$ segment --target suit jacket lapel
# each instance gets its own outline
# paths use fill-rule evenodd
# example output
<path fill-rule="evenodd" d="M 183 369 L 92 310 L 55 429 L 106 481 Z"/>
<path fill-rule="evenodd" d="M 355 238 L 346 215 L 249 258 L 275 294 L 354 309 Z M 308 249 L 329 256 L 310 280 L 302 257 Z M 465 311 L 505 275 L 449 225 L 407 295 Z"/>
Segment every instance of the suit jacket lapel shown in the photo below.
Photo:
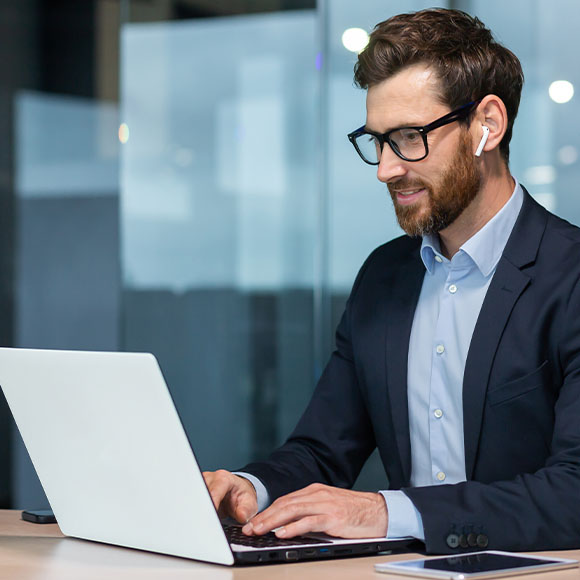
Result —
<path fill-rule="evenodd" d="M 471 342 L 465 368 L 463 384 L 464 441 L 465 449 L 466 473 L 467 480 L 472 477 L 483 413 L 483 409 L 492 363 L 500 339 L 510 314 L 517 300 L 529 282 L 530 278 L 503 258 L 499 263 L 481 309 Z"/>
<path fill-rule="evenodd" d="M 534 262 L 545 228 L 548 214 L 534 201 L 524 189 L 524 200 L 521 211 L 497 268 L 481 308 L 471 341 L 465 368 L 463 384 L 464 442 L 465 448 L 466 476 L 468 480 L 472 478 L 483 415 L 483 407 L 494 357 L 509 317 L 518 299 L 532 278 L 521 269 Z"/>
<path fill-rule="evenodd" d="M 413 319 L 425 272 L 425 268 L 421 260 L 417 246 L 410 258 L 399 269 L 393 282 L 389 303 L 386 334 L 386 368 L 388 392 L 393 422 L 405 486 L 409 483 L 411 472 L 411 454 L 408 409 L 407 384 L 407 367 L 409 343 Z"/>

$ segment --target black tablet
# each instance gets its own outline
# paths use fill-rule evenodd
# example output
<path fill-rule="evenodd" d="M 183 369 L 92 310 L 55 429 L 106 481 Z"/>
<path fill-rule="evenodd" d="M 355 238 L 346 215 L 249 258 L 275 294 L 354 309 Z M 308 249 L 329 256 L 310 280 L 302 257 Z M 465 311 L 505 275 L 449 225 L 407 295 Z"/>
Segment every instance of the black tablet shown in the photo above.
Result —
<path fill-rule="evenodd" d="M 380 572 L 427 578 L 434 578 L 454 580 L 466 580 L 474 578 L 492 578 L 578 567 L 579 563 L 577 560 L 538 556 L 497 551 L 484 551 L 452 556 L 447 556 L 424 559 L 388 562 L 375 565 L 375 571 Z"/>

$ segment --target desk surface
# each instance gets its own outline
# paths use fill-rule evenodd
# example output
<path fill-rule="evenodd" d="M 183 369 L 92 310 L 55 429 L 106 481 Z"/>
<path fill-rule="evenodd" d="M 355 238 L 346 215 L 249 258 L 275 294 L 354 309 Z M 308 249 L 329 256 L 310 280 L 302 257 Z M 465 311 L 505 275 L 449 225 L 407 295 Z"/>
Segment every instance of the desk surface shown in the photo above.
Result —
<path fill-rule="evenodd" d="M 64 537 L 56 524 L 52 525 L 27 523 L 20 519 L 20 511 L 0 510 L 0 579 L 32 580 L 36 579 L 51 580 L 120 578 L 125 579 L 160 579 L 247 580 L 299 580 L 353 580 L 376 580 L 399 579 L 403 577 L 374 573 L 373 564 L 391 559 L 414 559 L 418 554 L 399 554 L 395 556 L 381 556 L 239 568 L 231 568 L 200 563 L 181 558 L 159 555 Z M 533 579 L 580 580 L 580 569 L 524 576 Z M 580 550 L 548 553 L 550 555 L 580 559 Z"/>

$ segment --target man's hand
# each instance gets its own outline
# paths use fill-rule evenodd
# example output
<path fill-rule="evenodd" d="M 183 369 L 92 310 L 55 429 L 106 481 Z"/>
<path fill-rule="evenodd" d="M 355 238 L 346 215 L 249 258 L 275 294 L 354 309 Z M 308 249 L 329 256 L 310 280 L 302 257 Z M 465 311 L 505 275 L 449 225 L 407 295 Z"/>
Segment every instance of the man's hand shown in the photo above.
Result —
<path fill-rule="evenodd" d="M 203 472 L 203 476 L 218 514 L 221 518 L 229 516 L 233 518 L 240 523 L 246 523 L 253 516 L 257 513 L 257 495 L 252 483 L 248 480 L 224 470 L 219 470 L 214 472 Z"/>
<path fill-rule="evenodd" d="M 261 535 L 273 530 L 278 537 L 289 538 L 311 532 L 323 532 L 336 537 L 351 538 L 383 537 L 387 534 L 388 514 L 385 500 L 381 494 L 351 491 L 319 484 L 313 484 L 303 489 L 279 498 L 268 508 L 256 516 L 243 527 L 243 532 L 249 535 Z"/>

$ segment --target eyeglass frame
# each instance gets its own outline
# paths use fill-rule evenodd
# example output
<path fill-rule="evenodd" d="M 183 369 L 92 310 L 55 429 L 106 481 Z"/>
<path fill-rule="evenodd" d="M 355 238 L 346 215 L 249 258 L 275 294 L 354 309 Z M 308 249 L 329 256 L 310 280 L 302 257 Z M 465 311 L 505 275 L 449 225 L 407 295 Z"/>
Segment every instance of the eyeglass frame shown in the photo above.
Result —
<path fill-rule="evenodd" d="M 385 142 L 388 143 L 390 148 L 397 156 L 405 161 L 412 162 L 417 162 L 426 158 L 429 153 L 427 138 L 427 134 L 433 130 L 456 121 L 462 120 L 470 115 L 480 103 L 482 99 L 468 103 L 448 113 L 425 126 L 410 126 L 398 127 L 390 130 L 385 133 L 378 133 L 373 131 L 367 130 L 365 125 L 350 133 L 347 136 L 362 160 L 366 163 L 370 165 L 376 166 L 380 164 L 380 159 L 376 162 L 371 162 L 366 159 L 360 150 L 355 140 L 362 135 L 367 134 L 376 138 L 380 146 L 380 151 L 382 155 Z M 422 157 L 415 159 L 410 159 L 406 157 L 398 150 L 398 146 L 390 138 L 391 133 L 407 129 L 416 130 L 422 137 L 425 149 L 425 153 Z"/>

